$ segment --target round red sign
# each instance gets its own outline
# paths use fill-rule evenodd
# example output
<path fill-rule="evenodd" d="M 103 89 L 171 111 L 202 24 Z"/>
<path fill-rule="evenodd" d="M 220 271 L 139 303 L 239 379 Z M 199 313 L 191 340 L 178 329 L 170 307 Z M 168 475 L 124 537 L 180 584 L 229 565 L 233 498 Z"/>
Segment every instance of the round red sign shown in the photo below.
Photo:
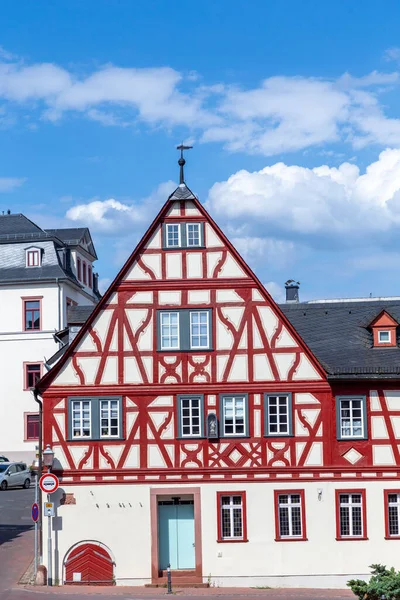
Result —
<path fill-rule="evenodd" d="M 59 485 L 59 481 L 57 477 L 53 474 L 51 473 L 47 473 L 40 478 L 39 483 L 40 489 L 45 493 L 50 494 L 54 492 L 58 489 Z"/>

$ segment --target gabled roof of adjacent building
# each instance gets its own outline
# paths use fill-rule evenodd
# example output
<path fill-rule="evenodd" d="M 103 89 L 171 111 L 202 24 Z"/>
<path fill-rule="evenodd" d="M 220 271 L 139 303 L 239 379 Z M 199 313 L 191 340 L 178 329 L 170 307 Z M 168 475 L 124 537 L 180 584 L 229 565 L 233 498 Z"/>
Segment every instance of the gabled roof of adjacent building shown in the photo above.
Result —
<path fill-rule="evenodd" d="M 65 245 L 70 246 L 75 246 L 82 245 L 93 257 L 97 259 L 97 255 L 94 246 L 89 230 L 86 226 L 82 228 L 72 228 L 54 229 L 50 229 L 46 230 L 49 234 L 54 236 L 61 240 Z"/>
<path fill-rule="evenodd" d="M 374 347 L 372 331 L 369 326 L 383 310 L 387 311 L 396 321 L 400 322 L 400 299 L 388 300 L 358 300 L 360 301 L 302 303 L 284 304 L 280 305 L 281 309 L 325 369 L 328 374 L 329 378 L 342 379 L 377 378 L 400 377 L 400 331 L 397 331 L 397 345 L 393 347 Z"/>

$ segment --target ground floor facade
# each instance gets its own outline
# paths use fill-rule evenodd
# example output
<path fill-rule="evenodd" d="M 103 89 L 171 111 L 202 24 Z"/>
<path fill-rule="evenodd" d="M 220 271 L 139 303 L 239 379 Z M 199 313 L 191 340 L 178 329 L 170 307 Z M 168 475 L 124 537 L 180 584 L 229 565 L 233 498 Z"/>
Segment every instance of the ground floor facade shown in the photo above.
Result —
<path fill-rule="evenodd" d="M 62 486 L 53 496 L 57 511 L 52 524 L 52 555 L 54 584 L 89 583 L 127 585 L 143 585 L 163 582 L 169 564 L 173 580 L 199 582 L 221 587 L 244 587 L 249 586 L 343 588 L 351 577 L 368 578 L 370 564 L 379 563 L 400 568 L 400 529 L 400 486 L 393 480 L 366 481 L 360 478 L 356 480 L 272 482 L 190 484 L 175 486 L 137 484 L 85 484 Z M 47 535 L 45 522 L 43 557 L 47 557 Z"/>

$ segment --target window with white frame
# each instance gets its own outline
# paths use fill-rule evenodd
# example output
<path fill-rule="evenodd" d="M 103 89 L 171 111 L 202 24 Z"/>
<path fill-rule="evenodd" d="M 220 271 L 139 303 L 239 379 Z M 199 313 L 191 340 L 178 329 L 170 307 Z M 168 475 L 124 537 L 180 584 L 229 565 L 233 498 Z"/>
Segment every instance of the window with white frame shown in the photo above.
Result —
<path fill-rule="evenodd" d="M 188 247 L 195 247 L 201 245 L 201 238 L 200 223 L 186 223 L 186 239 Z"/>
<path fill-rule="evenodd" d="M 166 224 L 166 247 L 181 247 L 181 237 L 180 224 Z"/>
<path fill-rule="evenodd" d="M 366 439 L 367 435 L 366 412 L 366 400 L 365 396 L 342 396 L 337 398 L 337 435 L 338 439 Z"/>
<path fill-rule="evenodd" d="M 390 343 L 391 341 L 391 332 L 387 330 L 380 330 L 382 331 L 378 331 L 378 343 Z"/>
<path fill-rule="evenodd" d="M 247 395 L 226 395 L 221 398 L 222 430 L 222 435 L 228 437 L 243 436 L 247 435 Z"/>
<path fill-rule="evenodd" d="M 40 250 L 38 249 L 30 249 L 26 251 L 26 266 L 29 267 L 39 267 L 40 265 Z"/>
<path fill-rule="evenodd" d="M 76 400 L 71 402 L 72 414 L 72 437 L 75 438 L 91 437 L 91 402 L 84 400 Z"/>
<path fill-rule="evenodd" d="M 119 400 L 110 400 L 100 400 L 100 425 L 101 437 L 119 437 L 119 429 L 120 425 L 119 420 Z"/>
<path fill-rule="evenodd" d="M 219 538 L 222 540 L 239 540 L 244 538 L 244 531 L 243 498 L 242 493 L 235 495 L 219 495 L 220 509 L 220 527 Z"/>
<path fill-rule="evenodd" d="M 400 529 L 399 525 L 400 521 L 400 493 L 395 493 L 389 492 L 387 495 L 387 504 L 386 508 L 387 512 L 387 536 L 400 536 Z"/>
<path fill-rule="evenodd" d="M 364 533 L 363 512 L 363 495 L 360 493 L 339 493 L 338 499 L 339 505 L 339 537 L 347 538 L 354 537 L 363 537 Z"/>
<path fill-rule="evenodd" d="M 202 436 L 203 430 L 203 396 L 195 396 L 183 395 L 178 397 L 179 409 L 179 435 L 182 437 L 197 437 Z"/>
<path fill-rule="evenodd" d="M 201 349 L 210 347 L 209 332 L 209 311 L 190 311 L 190 347 L 193 349 Z"/>
<path fill-rule="evenodd" d="M 302 501 L 301 494 L 297 493 L 292 494 L 278 494 L 277 498 L 277 502 L 279 529 L 279 538 L 300 538 L 303 536 L 302 515 Z"/>
<path fill-rule="evenodd" d="M 69 410 L 68 414 L 69 428 L 69 440 L 77 440 L 83 438 L 89 438 L 95 440 L 114 438 L 122 439 L 122 399 L 119 397 L 101 397 L 77 398 L 71 397 L 68 401 Z"/>
<path fill-rule="evenodd" d="M 211 309 L 200 310 L 181 309 L 177 310 L 158 310 L 158 350 L 165 351 L 186 351 L 211 350 L 212 338 L 212 314 Z"/>
<path fill-rule="evenodd" d="M 291 394 L 265 394 L 266 435 L 277 436 L 286 436 L 292 434 L 291 428 L 292 421 L 291 414 L 292 406 L 291 408 L 292 401 Z"/>
<path fill-rule="evenodd" d="M 161 339 L 161 349 L 179 349 L 180 345 L 179 340 L 179 312 L 162 312 L 160 315 Z"/>

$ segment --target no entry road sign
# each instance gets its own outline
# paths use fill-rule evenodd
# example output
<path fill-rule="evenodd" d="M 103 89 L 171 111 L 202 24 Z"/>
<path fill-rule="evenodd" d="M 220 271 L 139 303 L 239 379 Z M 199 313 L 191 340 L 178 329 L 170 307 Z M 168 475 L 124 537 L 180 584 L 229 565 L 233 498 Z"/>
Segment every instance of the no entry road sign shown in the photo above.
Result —
<path fill-rule="evenodd" d="M 57 477 L 53 474 L 49 473 L 41 476 L 39 483 L 40 489 L 45 493 L 50 494 L 54 492 L 58 489 L 59 485 L 59 481 Z"/>
<path fill-rule="evenodd" d="M 39 517 L 39 507 L 37 503 L 34 503 L 32 506 L 32 512 L 31 510 L 32 519 L 35 523 L 38 521 Z"/>

